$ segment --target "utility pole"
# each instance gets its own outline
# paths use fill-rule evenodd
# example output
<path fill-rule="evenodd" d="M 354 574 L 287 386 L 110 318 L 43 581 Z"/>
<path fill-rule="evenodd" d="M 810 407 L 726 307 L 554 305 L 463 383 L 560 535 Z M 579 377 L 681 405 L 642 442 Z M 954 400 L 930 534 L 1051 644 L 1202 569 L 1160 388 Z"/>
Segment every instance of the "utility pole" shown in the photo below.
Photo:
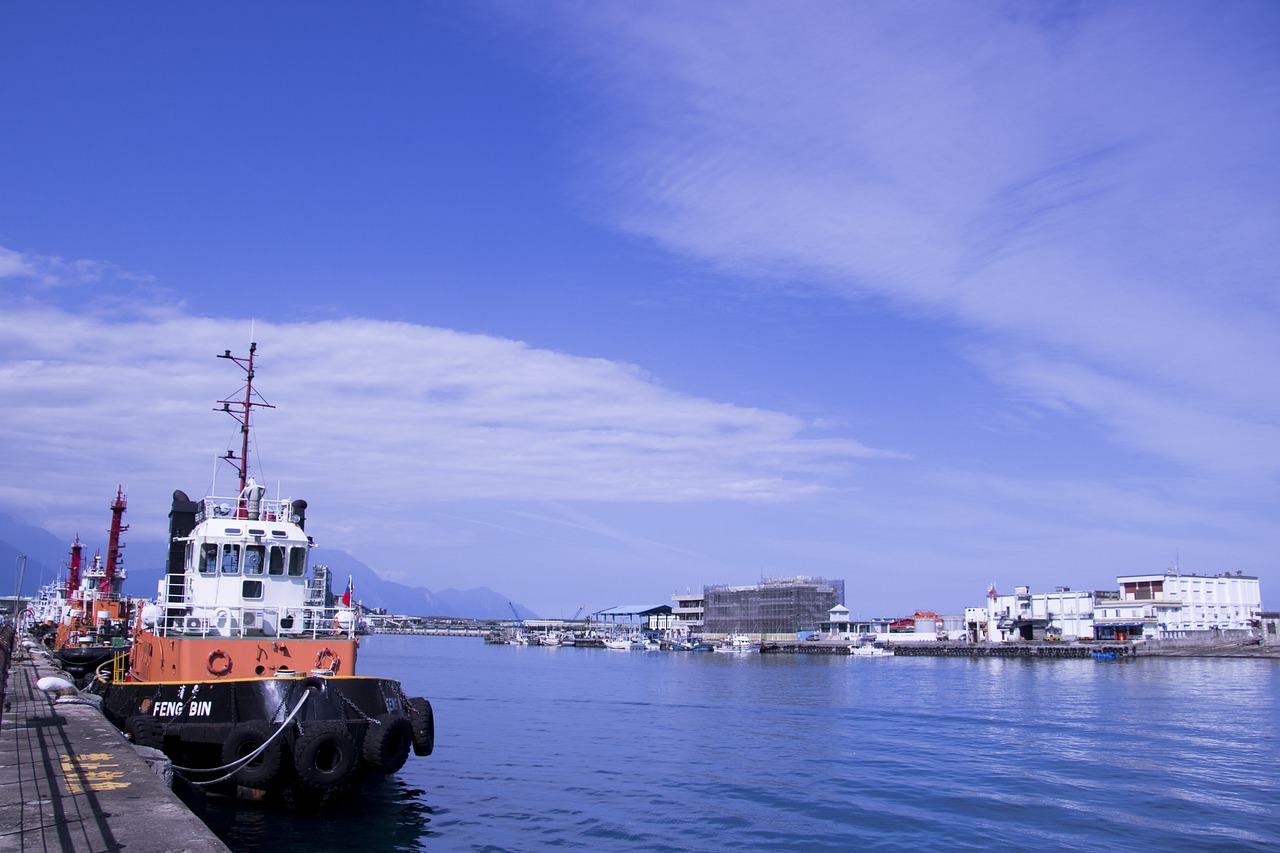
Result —
<path fill-rule="evenodd" d="M 21 599 L 21 591 L 24 578 L 27 559 L 27 555 L 19 555 L 16 559 L 19 563 L 17 574 L 17 590 L 16 588 L 13 609 L 13 618 L 16 625 L 19 615 L 19 606 Z"/>

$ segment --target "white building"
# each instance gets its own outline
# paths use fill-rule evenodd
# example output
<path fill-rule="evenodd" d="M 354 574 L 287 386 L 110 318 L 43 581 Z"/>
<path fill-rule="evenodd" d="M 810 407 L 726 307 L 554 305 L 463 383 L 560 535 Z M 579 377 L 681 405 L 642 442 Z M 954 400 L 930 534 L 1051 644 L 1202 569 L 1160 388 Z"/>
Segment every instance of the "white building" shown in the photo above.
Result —
<path fill-rule="evenodd" d="M 1093 619 L 1096 599 L 1111 593 L 1057 587 L 1052 593 L 1031 593 L 1028 586 L 1017 586 L 1012 595 L 1000 595 L 993 586 L 989 589 L 987 608 L 966 608 L 966 620 L 969 639 L 974 642 L 993 641 L 1060 639 L 1068 640 L 1094 638 Z"/>
<path fill-rule="evenodd" d="M 1202 576 L 1172 570 L 1161 573 L 1117 577 L 1120 592 L 1118 600 L 1098 601 L 1094 621 L 1098 639 L 1130 639 L 1141 636 L 1163 639 L 1206 637 L 1226 631 L 1252 631 L 1259 623 L 1262 607 L 1259 578 L 1239 573 Z"/>
<path fill-rule="evenodd" d="M 1131 640 L 1139 637 L 1157 639 L 1210 639 L 1225 632 L 1252 632 L 1258 627 L 1262 608 L 1259 579 L 1239 573 L 1204 576 L 1170 571 L 1159 573 L 1117 577 L 1118 590 L 1075 591 L 1063 586 L 1050 593 L 1032 593 L 1027 586 L 1016 587 L 1013 595 L 1000 595 L 993 586 L 988 593 L 988 606 L 966 608 L 966 622 L 970 641 L 994 641 L 1061 639 Z"/>
<path fill-rule="evenodd" d="M 672 595 L 673 603 L 671 607 L 672 625 L 675 634 L 684 637 L 702 634 L 704 626 L 705 598 L 702 593 L 688 592 L 684 594 L 675 593 Z"/>

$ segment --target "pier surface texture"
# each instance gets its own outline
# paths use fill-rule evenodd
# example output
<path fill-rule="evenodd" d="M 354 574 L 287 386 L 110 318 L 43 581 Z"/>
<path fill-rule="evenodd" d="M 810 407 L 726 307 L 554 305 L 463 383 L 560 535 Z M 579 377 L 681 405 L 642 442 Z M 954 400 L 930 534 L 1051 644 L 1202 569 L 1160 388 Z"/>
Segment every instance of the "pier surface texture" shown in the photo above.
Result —
<path fill-rule="evenodd" d="M 59 697 L 37 688 L 39 678 L 59 673 L 42 651 L 24 647 L 22 638 L 13 639 L 11 624 L 0 629 L 0 672 L 7 670 L 0 730 L 0 851 L 65 851 L 72 853 L 119 851 L 126 853 L 229 853 L 228 849 L 175 795 L 163 777 L 168 762 L 158 761 L 159 773 L 103 716 L 96 706 L 76 696 Z"/>

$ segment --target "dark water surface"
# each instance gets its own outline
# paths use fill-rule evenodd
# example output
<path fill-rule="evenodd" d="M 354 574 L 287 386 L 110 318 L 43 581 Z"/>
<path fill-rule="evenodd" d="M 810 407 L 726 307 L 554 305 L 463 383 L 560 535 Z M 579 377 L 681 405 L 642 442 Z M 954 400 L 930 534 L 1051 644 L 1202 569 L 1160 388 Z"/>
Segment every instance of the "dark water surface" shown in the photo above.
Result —
<path fill-rule="evenodd" d="M 372 850 L 842 851 L 863 849 L 990 850 L 1274 851 L 1280 848 L 1280 663 L 1262 660 L 1146 659 L 1131 662 L 982 660 L 619 652 L 592 649 L 486 646 L 479 639 L 381 636 L 363 638 L 360 673 L 400 677 L 408 694 L 428 696 L 436 710 L 437 738 L 434 756 L 410 759 L 404 770 L 359 803 L 313 815 L 284 814 L 256 806 L 211 803 L 207 820 L 233 850 L 273 852 Z"/>

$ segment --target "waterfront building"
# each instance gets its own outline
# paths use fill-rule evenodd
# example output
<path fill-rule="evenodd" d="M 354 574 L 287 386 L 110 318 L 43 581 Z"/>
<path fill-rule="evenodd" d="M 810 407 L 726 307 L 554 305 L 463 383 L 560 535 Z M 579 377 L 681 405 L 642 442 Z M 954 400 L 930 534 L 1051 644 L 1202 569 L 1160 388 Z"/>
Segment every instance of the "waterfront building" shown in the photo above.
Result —
<path fill-rule="evenodd" d="M 766 580 L 751 586 L 716 585 L 704 587 L 704 630 L 709 635 L 748 634 L 797 636 L 802 633 L 816 630 L 828 617 L 832 608 L 844 602 L 844 581 L 801 576 L 792 578 Z"/>
<path fill-rule="evenodd" d="M 1160 639 L 1211 639 L 1226 632 L 1251 632 L 1259 626 L 1262 609 L 1258 577 L 1227 573 L 1211 576 L 1188 574 L 1173 569 L 1162 573 L 1123 576 L 1116 578 L 1120 589 L 1118 599 L 1098 601 L 1094 618 L 1095 636 L 1099 639 L 1127 639 L 1139 637 L 1154 637 Z"/>
<path fill-rule="evenodd" d="M 820 633 L 844 640 L 865 639 L 874 638 L 889 634 L 892 618 L 866 619 L 859 617 L 853 617 L 845 605 L 837 605 L 828 612 L 828 619 L 819 626 Z"/>
<path fill-rule="evenodd" d="M 1012 595 L 1000 595 L 993 585 L 988 592 L 988 606 L 966 608 L 967 635 L 972 642 L 991 641 L 1062 639 L 1130 640 L 1139 638 L 1165 640 L 1208 640 L 1252 635 L 1259 628 L 1262 608 L 1258 578 L 1240 573 L 1209 576 L 1186 574 L 1174 569 L 1165 572 L 1117 577 L 1118 590 L 1075 590 L 1060 586 L 1050 593 L 1032 593 L 1027 586 L 1016 587 Z"/>
<path fill-rule="evenodd" d="M 687 592 L 683 594 L 677 593 L 672 594 L 673 603 L 671 609 L 673 634 L 683 637 L 687 637 L 702 634 L 704 629 L 705 601 L 703 592 L 695 593 Z"/>
<path fill-rule="evenodd" d="M 819 627 L 823 633 L 846 635 L 850 635 L 850 611 L 842 604 L 838 604 L 828 611 L 828 620 Z"/>
<path fill-rule="evenodd" d="M 643 631 L 663 631 L 669 629 L 673 622 L 671 605 L 652 605 L 638 604 L 616 606 L 592 613 L 592 622 L 608 633 L 629 633 Z"/>
<path fill-rule="evenodd" d="M 1028 586 L 1016 586 L 1012 595 L 1001 595 L 992 584 L 987 595 L 988 603 L 985 608 L 967 608 L 966 613 L 966 630 L 969 640 L 974 642 L 993 641 L 1061 639 L 1068 640 L 1094 638 L 1093 620 L 1095 601 L 1110 594 L 1104 591 L 1073 590 L 1063 585 L 1048 593 L 1032 593 Z"/>
<path fill-rule="evenodd" d="M 1261 628 L 1260 635 L 1260 643 L 1271 646 L 1280 645 L 1280 612 L 1261 612 L 1260 617 Z"/>

